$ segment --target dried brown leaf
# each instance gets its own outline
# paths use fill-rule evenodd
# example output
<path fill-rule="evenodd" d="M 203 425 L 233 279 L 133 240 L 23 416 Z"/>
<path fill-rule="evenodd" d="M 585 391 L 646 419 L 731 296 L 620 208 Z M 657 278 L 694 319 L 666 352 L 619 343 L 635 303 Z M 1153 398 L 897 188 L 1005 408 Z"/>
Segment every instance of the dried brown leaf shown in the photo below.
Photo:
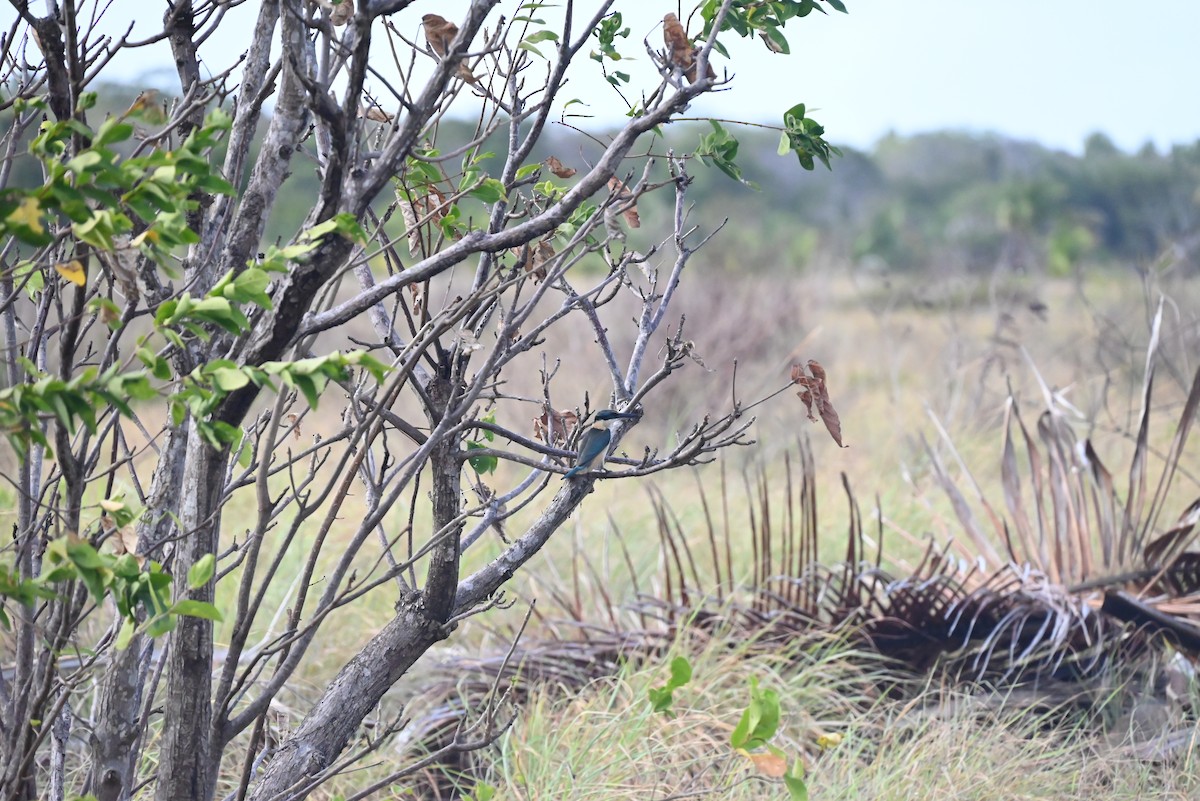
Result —
<path fill-rule="evenodd" d="M 125 297 L 135 299 L 139 297 L 140 293 L 137 280 L 136 263 L 138 255 L 138 243 L 151 238 L 152 229 L 148 228 L 138 236 L 138 242 L 134 242 L 127 234 L 121 234 L 113 237 L 114 247 L 113 252 L 103 255 L 101 260 L 103 265 L 109 268 L 116 280 L 120 291 Z"/>
<path fill-rule="evenodd" d="M 385 123 L 389 123 L 393 121 L 394 115 L 388 113 L 375 104 L 362 109 L 359 114 L 369 120 Z"/>
<path fill-rule="evenodd" d="M 444 216 L 448 204 L 440 191 L 435 186 L 427 186 L 428 194 L 419 195 L 412 191 L 398 190 L 397 195 L 399 209 L 405 222 L 410 253 L 418 255 L 421 251 L 421 230 L 425 225 L 436 226 Z"/>
<path fill-rule="evenodd" d="M 557 157 L 550 156 L 544 162 L 553 174 L 557 177 L 563 179 L 567 179 L 572 177 L 577 173 L 576 169 L 565 166 Z"/>
<path fill-rule="evenodd" d="M 664 40 L 668 50 L 668 58 L 670 63 L 682 70 L 685 74 L 693 70 L 694 50 L 684 28 L 675 14 L 666 14 L 663 20 L 664 32 Z"/>
<path fill-rule="evenodd" d="M 534 255 L 533 269 L 541 268 L 546 262 L 553 258 L 556 254 L 550 242 L 546 240 L 542 240 L 538 244 L 535 250 Z M 543 267 L 542 272 L 542 277 L 544 278 L 545 273 Z"/>
<path fill-rule="evenodd" d="M 527 273 L 532 273 L 536 281 L 540 282 L 546 279 L 547 275 L 545 264 L 556 255 L 552 246 L 547 240 L 542 240 L 533 245 L 527 244 L 518 249 L 513 249 L 518 259 L 518 264 L 522 265 Z"/>
<path fill-rule="evenodd" d="M 533 419 L 535 437 L 553 446 L 564 446 L 578 424 L 578 415 L 570 409 L 558 411 L 548 409 L 539 417 Z"/>
<path fill-rule="evenodd" d="M 693 83 L 697 80 L 698 64 L 698 59 L 700 48 L 696 46 L 693 50 L 692 58 L 693 62 L 689 69 L 685 71 L 685 77 L 689 83 Z M 706 65 L 706 77 L 711 79 L 717 76 L 710 60 Z"/>
<path fill-rule="evenodd" d="M 809 360 L 806 365 L 794 364 L 791 370 L 791 381 L 802 388 L 797 394 L 805 406 L 809 420 L 815 422 L 819 416 L 832 438 L 840 447 L 844 447 L 839 416 L 833 406 L 828 392 L 825 370 L 816 360 Z"/>
<path fill-rule="evenodd" d="M 640 217 L 636 206 L 636 202 L 632 193 L 624 183 L 615 177 L 609 180 L 608 186 L 610 190 L 616 197 L 615 203 L 620 206 L 628 206 L 621 211 L 623 217 L 630 228 L 640 228 Z"/>
<path fill-rule="evenodd" d="M 352 18 L 354 11 L 354 0 L 318 0 L 318 3 L 321 7 L 330 11 L 330 20 L 334 26 L 340 26 L 345 24 Z"/>
<path fill-rule="evenodd" d="M 478 85 L 478 78 L 473 74 L 468 66 L 464 63 L 460 63 L 457 68 L 456 73 L 456 77 L 471 85 Z"/>
<path fill-rule="evenodd" d="M 785 758 L 772 753 L 746 753 L 747 758 L 752 762 L 759 773 L 772 778 L 780 778 L 787 774 L 787 766 Z"/>
<path fill-rule="evenodd" d="M 135 524 L 131 523 L 117 529 L 113 541 L 117 555 L 127 553 L 137 555 L 138 545 L 139 540 Z"/>
<path fill-rule="evenodd" d="M 458 33 L 458 27 L 439 15 L 430 13 L 423 16 L 422 21 L 427 41 L 431 50 L 441 57 L 446 56 L 451 42 Z"/>
<path fill-rule="evenodd" d="M 667 56 L 669 63 L 681 70 L 688 82 L 693 83 L 697 80 L 699 47 L 694 47 L 681 23 L 674 14 L 667 14 L 664 18 L 664 40 L 668 50 Z M 706 67 L 706 77 L 715 79 L 716 75 L 710 62 Z"/>

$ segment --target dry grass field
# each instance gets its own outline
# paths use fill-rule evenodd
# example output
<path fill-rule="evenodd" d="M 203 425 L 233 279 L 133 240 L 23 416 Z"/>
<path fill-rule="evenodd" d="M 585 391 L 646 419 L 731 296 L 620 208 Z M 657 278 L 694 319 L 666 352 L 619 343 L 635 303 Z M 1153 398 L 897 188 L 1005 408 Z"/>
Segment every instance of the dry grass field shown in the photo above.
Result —
<path fill-rule="evenodd" d="M 587 628 L 556 626 L 565 610 L 602 630 L 627 613 L 636 593 L 662 594 L 665 560 L 653 498 L 668 508 L 679 531 L 696 549 L 707 548 L 709 514 L 732 553 L 734 585 L 752 575 L 751 518 L 761 525 L 763 487 L 779 521 L 802 437 L 811 441 L 822 559 L 842 559 L 850 515 L 842 478 L 855 492 L 871 547 L 882 530 L 884 562 L 900 575 L 916 561 L 929 539 L 972 547 L 932 468 L 939 460 L 956 483 L 997 500 L 1005 404 L 1010 392 L 1031 421 L 1046 407 L 1048 395 L 1121 481 L 1132 453 L 1152 317 L 1164 297 L 1150 443 L 1152 476 L 1168 449 L 1200 351 L 1200 286 L 1168 270 L 1143 276 L 1100 274 L 1067 281 L 1025 276 L 939 280 L 879 277 L 829 269 L 797 277 L 719 272 L 695 279 L 679 305 L 698 356 L 653 403 L 622 444 L 630 456 L 668 444 L 686 421 L 728 408 L 735 391 L 743 402 L 786 388 L 791 364 L 815 358 L 825 366 L 848 448 L 837 448 L 789 389 L 753 410 L 755 445 L 727 451 L 721 463 L 665 474 L 643 483 L 601 481 L 578 515 L 507 589 L 514 607 L 471 619 L 396 688 L 385 702 L 393 713 L 420 696 L 446 661 L 502 653 L 533 600 L 539 605 L 524 640 L 586 636 Z M 876 658 L 838 641 L 750 657 L 737 643 L 682 640 L 565 692 L 551 682 L 524 702 L 508 736 L 479 756 L 483 779 L 503 799 L 786 798 L 783 787 L 755 775 L 731 753 L 728 737 L 745 705 L 750 674 L 779 692 L 783 717 L 776 744 L 805 760 L 814 799 L 938 799 L 1191 798 L 1200 789 L 1200 760 L 1194 747 L 1167 763 L 1148 759 L 1120 736 L 1128 721 L 1048 712 L 1011 689 L 985 695 L 933 676 L 899 694 L 886 691 L 898 681 Z M 274 706 L 279 727 L 286 728 L 350 654 L 388 620 L 395 600 L 385 585 L 323 630 L 307 666 Z M 604 404 L 604 372 L 596 371 L 587 334 L 581 330 L 547 355 L 563 364 L 555 385 L 561 405 Z M 646 690 L 663 682 L 673 653 L 689 653 L 696 678 L 677 695 L 674 718 L 651 712 Z M 358 769 L 324 786 L 315 798 L 351 798 L 404 758 L 390 745 Z M 1200 452 L 1193 446 L 1184 454 L 1168 509 L 1180 512 L 1200 494 Z M 281 585 L 268 595 L 266 621 L 252 639 L 269 639 L 297 589 Z M 314 437 L 337 422 L 335 402 L 303 421 L 303 437 Z M 500 552 L 500 538 L 491 533 L 468 554 L 468 570 Z M 517 428 L 535 416 L 532 405 L 498 406 L 497 418 Z M 238 509 L 252 510 L 255 498 L 248 492 L 225 513 L 224 537 L 238 538 Z M 537 513 L 531 508 L 506 524 L 514 532 Z M 518 478 L 514 469 L 502 463 L 495 484 Z M 535 377 L 506 376 L 518 388 Z M 1106 693 L 1126 693 L 1115 678 Z"/>
<path fill-rule="evenodd" d="M 654 404 L 623 444 L 631 455 L 669 441 L 680 422 L 729 405 L 734 358 L 740 397 L 753 398 L 784 387 L 791 363 L 815 358 L 826 367 L 848 448 L 838 449 L 790 391 L 755 409 L 757 445 L 728 452 L 723 463 L 665 476 L 643 486 L 601 481 L 579 515 L 509 588 L 516 606 L 468 622 L 389 699 L 397 709 L 436 674 L 438 660 L 497 653 L 534 599 L 540 606 L 525 639 L 547 636 L 562 605 L 601 628 L 636 592 L 661 593 L 664 559 L 652 497 L 664 499 L 685 535 L 699 548 L 707 538 L 702 493 L 727 521 L 738 579 L 750 576 L 748 520 L 760 482 L 781 499 L 800 437 L 812 440 L 823 556 L 842 558 L 849 515 L 841 474 L 855 490 L 871 543 L 882 525 L 885 561 L 902 574 L 929 540 L 963 540 L 962 526 L 930 471 L 936 457 L 964 487 L 976 482 L 984 496 L 999 498 L 1003 409 L 1010 390 L 1031 420 L 1045 407 L 1047 392 L 1118 478 L 1124 476 L 1133 447 L 1151 322 L 1160 295 L 1166 298 L 1152 420 L 1152 459 L 1162 459 L 1197 361 L 1197 286 L 1171 275 L 1098 275 L 1072 281 L 1017 276 L 937 282 L 830 273 L 800 277 L 717 275 L 695 284 L 682 309 L 701 358 Z M 651 713 L 645 691 L 663 681 L 668 654 L 598 677 L 579 692 L 546 688 L 527 701 L 507 738 L 484 754 L 486 780 L 504 799 L 586 798 L 785 797 L 784 790 L 728 763 L 728 735 L 745 703 L 747 675 L 754 674 L 780 691 L 784 718 L 779 741 L 808 762 L 810 792 L 817 799 L 1189 798 L 1200 784 L 1196 755 L 1162 765 L 1143 758 L 1119 735 L 1120 719 L 1105 726 L 1020 702 L 1019 693 L 982 696 L 937 679 L 898 702 L 882 692 L 888 673 L 869 656 L 836 645 L 793 658 L 745 658 L 735 646 L 690 649 L 697 678 L 680 696 L 674 720 Z M 323 635 L 321 654 L 290 692 L 305 698 L 386 619 L 393 601 L 383 589 Z M 565 364 L 556 384 L 603 398 L 603 375 L 587 372 L 589 342 L 583 333 L 555 355 Z M 391 766 L 396 753 L 383 752 L 376 765 L 344 777 L 323 790 L 326 798 L 349 797 Z M 1168 509 L 1181 510 L 1198 495 L 1198 452 L 1188 450 Z M 491 533 L 470 557 L 481 564 L 503 546 Z M 842 735 L 836 747 L 814 746 L 822 733 Z M 499 408 L 513 422 L 527 409 Z M 318 416 L 306 425 L 306 435 L 322 427 Z"/>

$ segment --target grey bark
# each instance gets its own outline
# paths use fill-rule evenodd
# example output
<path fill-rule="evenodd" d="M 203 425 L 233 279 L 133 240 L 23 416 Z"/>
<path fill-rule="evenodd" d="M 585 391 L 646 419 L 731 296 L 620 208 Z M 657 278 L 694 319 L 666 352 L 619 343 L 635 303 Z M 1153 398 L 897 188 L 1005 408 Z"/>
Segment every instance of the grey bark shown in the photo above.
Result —
<path fill-rule="evenodd" d="M 363 719 L 373 710 L 384 693 L 434 644 L 447 636 L 447 630 L 431 618 L 417 595 L 401 601 L 397 614 L 338 674 L 316 705 L 272 760 L 268 769 L 250 796 L 250 801 L 280 801 L 304 798 L 312 788 L 312 781 L 332 764 Z"/>
<path fill-rule="evenodd" d="M 137 634 L 125 650 L 112 652 L 108 669 L 104 672 L 97 699 L 94 724 L 89 743 L 92 766 L 85 789 L 100 801 L 122 801 L 127 798 L 136 779 L 137 749 L 141 727 L 140 721 L 143 696 L 142 673 L 154 649 L 144 647 L 145 636 Z M 150 558 L 160 561 L 163 544 L 174 529 L 174 518 L 179 512 L 178 500 L 182 494 L 183 472 L 186 455 L 188 426 L 169 429 L 156 468 L 145 512 L 138 525 L 139 549 Z"/>
<path fill-rule="evenodd" d="M 168 682 L 164 704 L 164 728 L 156 797 L 160 801 L 211 798 L 220 761 L 219 754 L 210 754 L 212 643 L 212 622 L 202 618 L 180 616 L 168 648 L 167 657 Z M 178 595 L 210 604 L 213 600 L 215 579 L 210 579 L 204 586 L 184 592 L 188 570 L 205 555 L 215 553 L 219 529 L 219 514 L 227 452 L 214 452 L 193 428 L 189 433 L 180 512 L 182 535 L 175 552 L 174 565 Z"/>

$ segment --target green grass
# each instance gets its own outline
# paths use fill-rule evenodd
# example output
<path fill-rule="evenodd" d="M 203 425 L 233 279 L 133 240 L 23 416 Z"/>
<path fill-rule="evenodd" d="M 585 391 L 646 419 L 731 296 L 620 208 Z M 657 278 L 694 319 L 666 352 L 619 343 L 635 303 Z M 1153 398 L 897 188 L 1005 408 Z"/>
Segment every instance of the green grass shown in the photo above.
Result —
<path fill-rule="evenodd" d="M 665 682 L 667 658 L 596 681 L 577 694 L 567 695 L 548 689 L 527 703 L 511 733 L 488 756 L 491 767 L 484 780 L 501 789 L 500 797 L 533 801 L 564 798 L 629 799 L 714 796 L 733 799 L 788 798 L 782 784 L 760 775 L 745 757 L 734 752 L 728 740 L 748 699 L 747 680 L 751 674 L 781 695 L 783 718 L 776 744 L 792 759 L 800 757 L 806 765 L 812 799 L 894 799 L 931 798 L 960 800 L 1106 798 L 1185 799 L 1200 787 L 1195 759 L 1163 766 L 1140 762 L 1101 732 L 1078 719 L 934 685 L 903 701 L 881 697 L 887 675 L 866 656 L 834 648 L 751 659 L 717 646 L 695 655 L 693 682 L 677 692 L 673 718 L 650 710 L 647 689 Z M 841 742 L 822 747 L 835 734 Z"/>

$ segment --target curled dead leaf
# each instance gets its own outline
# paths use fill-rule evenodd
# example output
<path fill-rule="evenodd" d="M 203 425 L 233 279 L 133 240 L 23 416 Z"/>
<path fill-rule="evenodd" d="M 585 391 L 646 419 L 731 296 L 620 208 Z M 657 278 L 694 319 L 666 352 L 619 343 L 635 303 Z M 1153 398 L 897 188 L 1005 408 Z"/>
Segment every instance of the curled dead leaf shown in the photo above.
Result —
<path fill-rule="evenodd" d="M 669 63 L 681 70 L 688 83 L 693 83 L 697 80 L 698 65 L 697 60 L 699 48 L 693 46 L 684 28 L 675 14 L 666 14 L 663 21 L 664 29 L 664 40 L 667 47 L 667 55 Z M 706 77 L 715 79 L 715 72 L 710 62 L 706 67 Z"/>
<path fill-rule="evenodd" d="M 360 116 L 364 117 L 368 120 L 385 123 L 389 123 L 393 121 L 394 115 L 388 113 L 377 105 L 364 106 L 360 112 Z"/>
<path fill-rule="evenodd" d="M 126 298 L 137 299 L 140 294 L 137 279 L 136 265 L 139 254 L 138 248 L 141 243 L 149 240 L 153 242 L 158 233 L 151 234 L 152 228 L 148 228 L 132 239 L 126 234 L 114 235 L 114 250 L 110 253 L 100 253 L 101 266 L 107 267 L 116 280 L 118 289 Z"/>
<path fill-rule="evenodd" d="M 471 85 L 478 85 L 478 78 L 473 74 L 468 66 L 464 63 L 459 63 L 459 64 L 456 70 L 456 77 Z"/>
<path fill-rule="evenodd" d="M 844 447 L 839 417 L 831 402 L 826 381 L 826 371 L 816 360 L 809 360 L 805 365 L 793 364 L 791 370 L 791 381 L 802 388 L 797 394 L 806 408 L 806 412 L 810 421 L 816 422 L 819 416 L 830 435 L 839 447 Z"/>
<path fill-rule="evenodd" d="M 318 4 L 323 8 L 330 11 L 330 21 L 335 26 L 340 26 L 345 24 L 352 18 L 354 11 L 354 0 L 318 0 Z"/>
<path fill-rule="evenodd" d="M 517 266 L 523 267 L 526 273 L 532 273 L 537 282 L 545 280 L 548 273 L 544 265 L 556 255 L 555 251 L 549 241 L 544 239 L 534 244 L 526 244 L 518 248 L 512 248 L 509 252 L 517 258 Z"/>
<path fill-rule="evenodd" d="M 578 415 L 570 409 L 556 411 L 547 408 L 540 417 L 533 419 L 535 437 L 553 446 L 562 446 L 566 444 L 578 424 Z"/>
<path fill-rule="evenodd" d="M 538 281 L 544 280 L 547 276 L 546 263 L 555 257 L 556 253 L 550 243 L 545 240 L 541 240 L 534 249 L 529 262 L 526 266 L 527 272 L 532 272 Z"/>
<path fill-rule="evenodd" d="M 664 34 L 664 39 L 668 52 L 668 58 L 671 64 L 686 73 L 692 68 L 693 60 L 693 48 L 684 28 L 675 14 L 669 13 L 663 18 Z"/>
<path fill-rule="evenodd" d="M 428 13 L 421 18 L 427 41 L 431 50 L 439 56 L 445 57 L 449 49 L 449 45 L 458 33 L 458 26 L 437 14 Z"/>
<path fill-rule="evenodd" d="M 632 193 L 624 183 L 615 177 L 609 180 L 608 186 L 610 190 L 616 197 L 615 204 L 623 208 L 622 215 L 630 228 L 640 228 L 640 216 L 638 212 L 635 199 Z"/>
<path fill-rule="evenodd" d="M 449 51 L 449 46 L 459 31 L 459 27 L 439 15 L 430 13 L 423 16 L 422 21 L 427 41 L 431 50 L 440 57 L 445 57 Z M 464 62 L 457 65 L 455 73 L 456 77 L 471 85 L 478 85 L 478 79 Z"/>
<path fill-rule="evenodd" d="M 397 189 L 397 198 L 401 214 L 405 222 L 410 253 L 418 255 L 421 251 L 422 228 L 426 226 L 437 226 L 444 216 L 448 205 L 442 193 L 434 186 L 426 186 L 427 193 L 423 195 L 414 190 Z"/>
<path fill-rule="evenodd" d="M 550 156 L 544 162 L 553 174 L 560 179 L 567 179 L 572 177 L 577 173 L 576 169 L 565 166 L 557 157 Z"/>
<path fill-rule="evenodd" d="M 116 555 L 130 554 L 137 555 L 138 544 L 139 540 L 135 524 L 131 523 L 117 529 L 112 539 Z"/>
<path fill-rule="evenodd" d="M 518 267 L 524 267 L 524 271 L 533 273 L 533 277 L 540 282 L 546 280 L 546 263 L 554 258 L 554 249 L 550 242 L 542 240 L 535 243 L 525 243 L 520 247 L 509 248 L 509 252 L 516 258 Z"/>

